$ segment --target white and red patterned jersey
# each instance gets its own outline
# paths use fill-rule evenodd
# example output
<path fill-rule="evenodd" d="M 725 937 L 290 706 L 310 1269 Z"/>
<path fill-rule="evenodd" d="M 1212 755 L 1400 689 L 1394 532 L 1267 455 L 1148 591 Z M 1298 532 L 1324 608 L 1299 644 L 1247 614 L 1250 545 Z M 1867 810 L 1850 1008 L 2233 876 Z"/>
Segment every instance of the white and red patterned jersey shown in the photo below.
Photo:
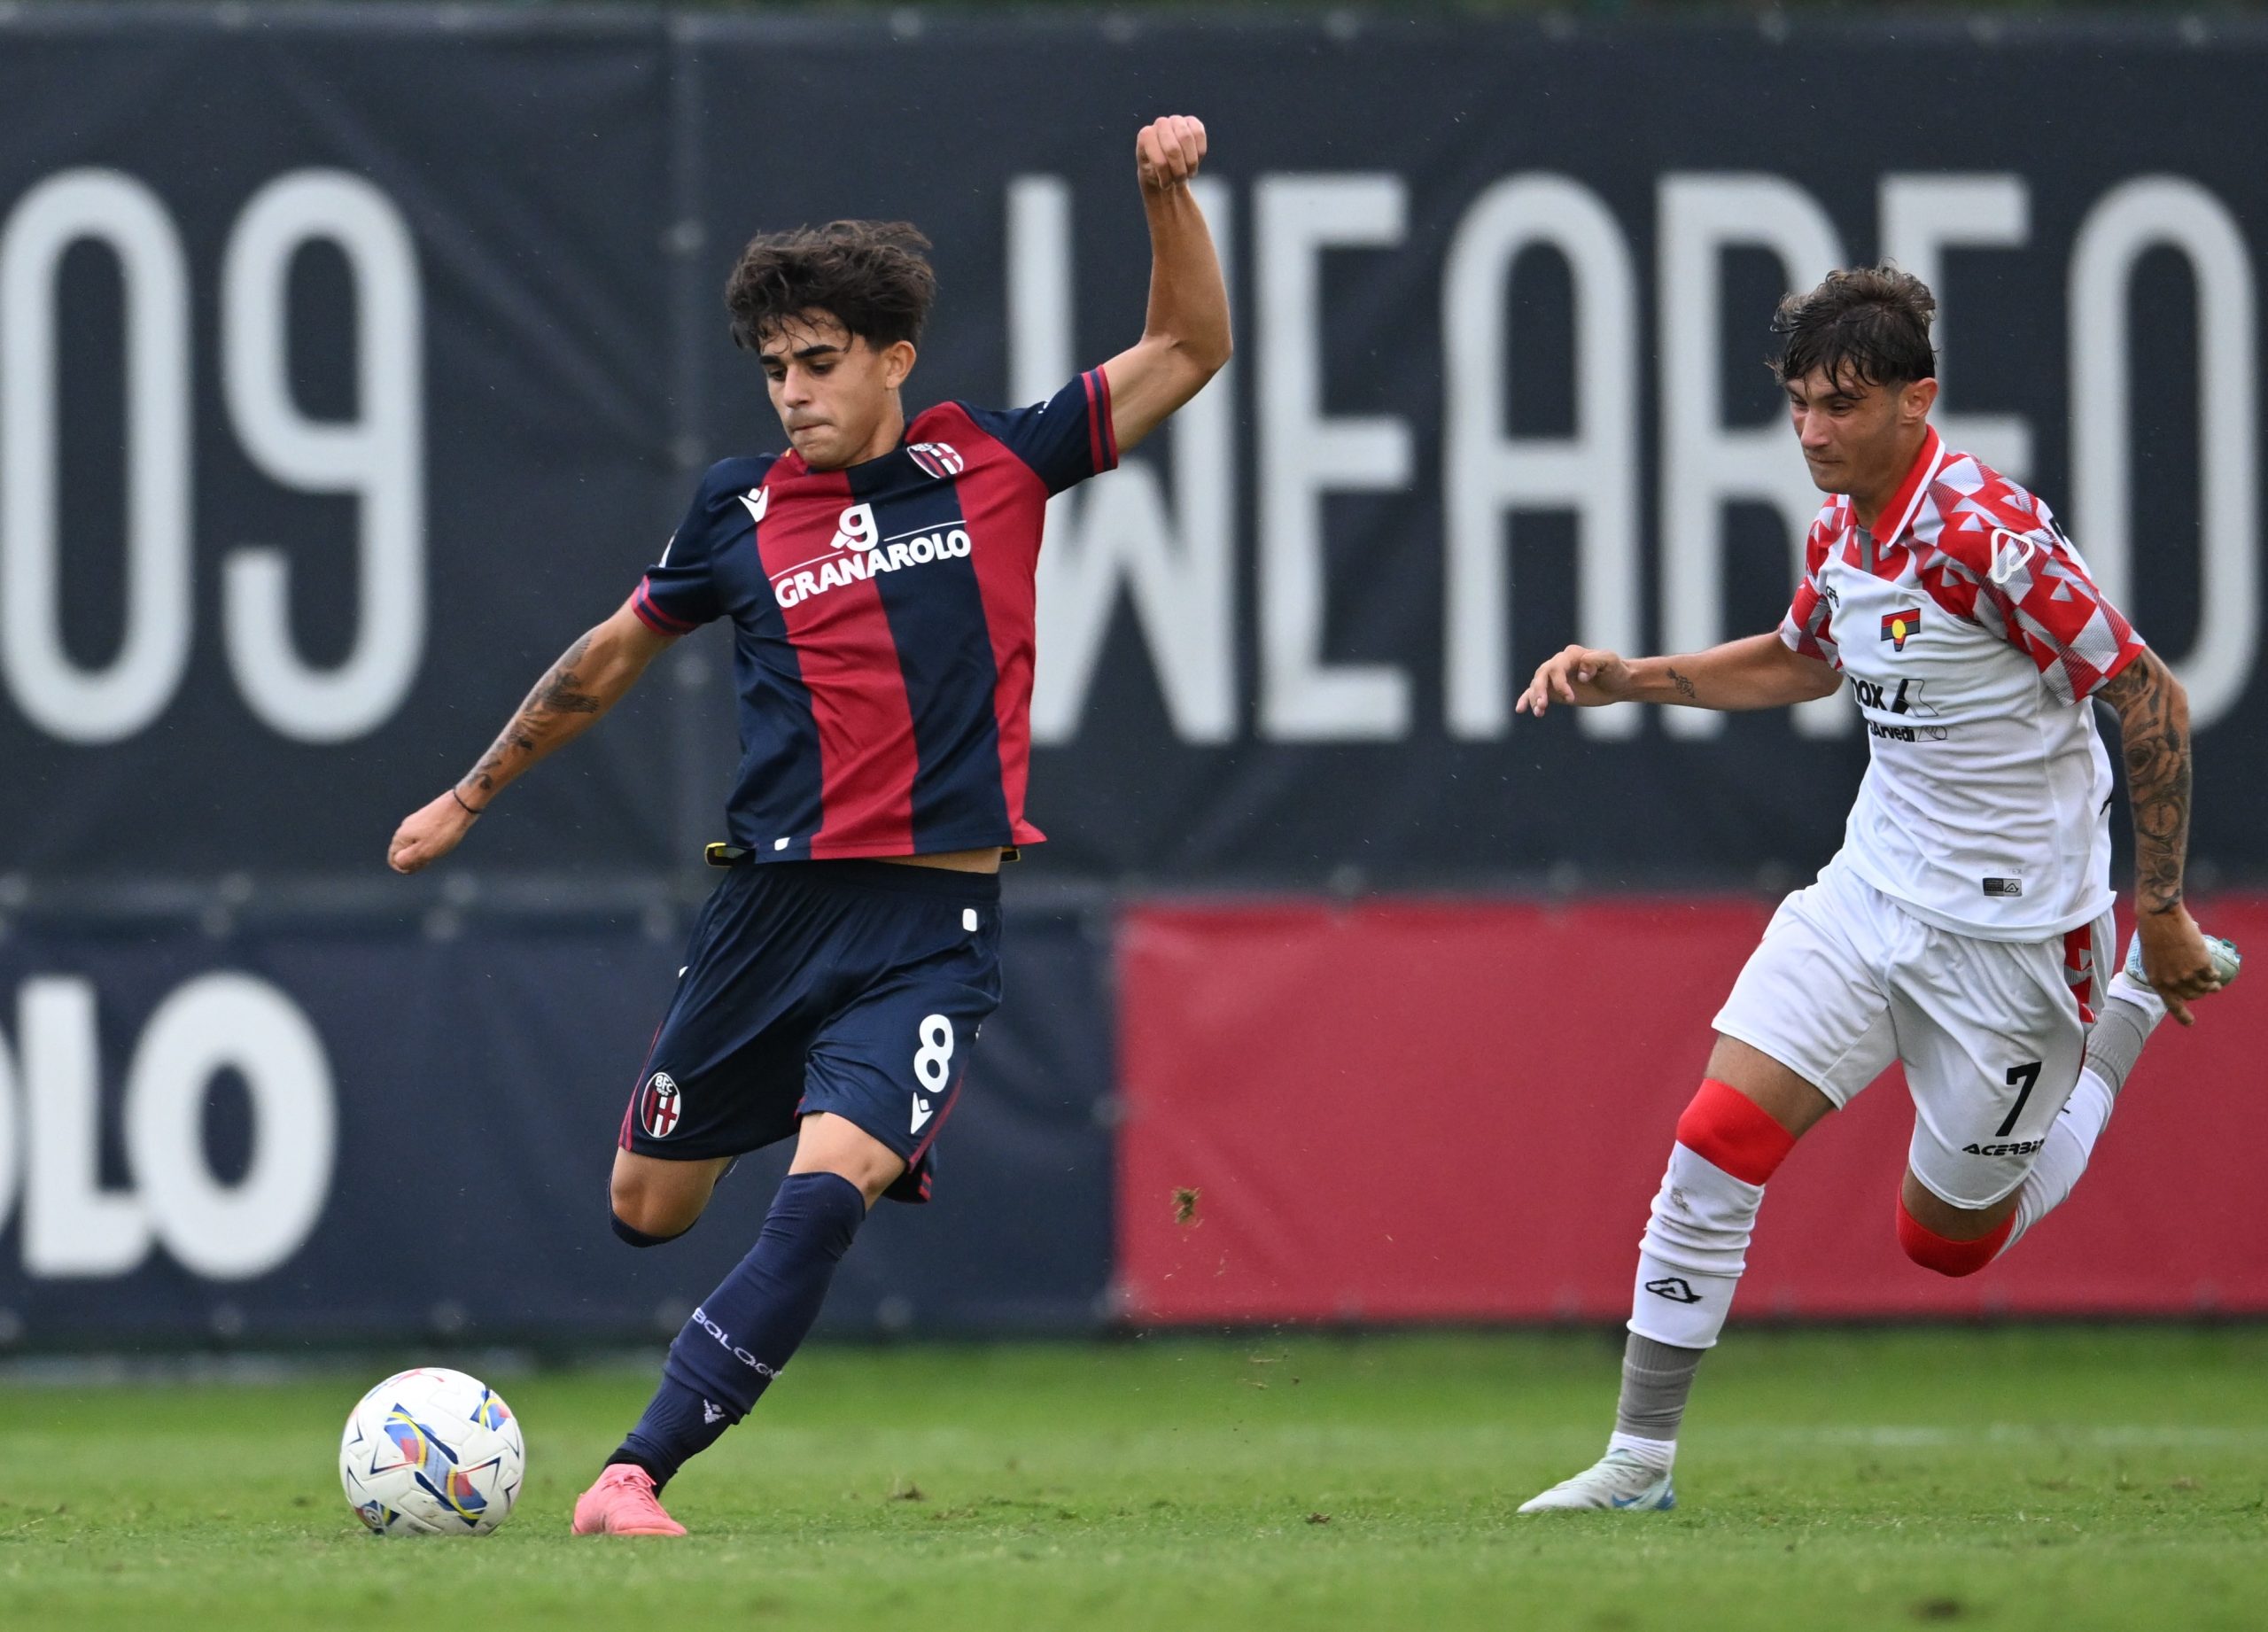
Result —
<path fill-rule="evenodd" d="M 1880 515 L 1880 537 L 1859 524 L 1847 495 L 1826 503 L 1807 535 L 1806 573 L 1779 633 L 1791 649 L 1830 663 L 1847 678 L 1870 736 L 1870 764 L 1849 818 L 1842 859 L 1868 881 L 1928 921 L 1980 938 L 2036 941 L 2088 924 L 2110 905 L 2109 820 L 2112 774 L 2087 699 L 2144 649 L 2125 618 L 2107 602 L 2045 503 L 1969 455 L 1946 448 L 1932 428 L 1905 481 Z"/>

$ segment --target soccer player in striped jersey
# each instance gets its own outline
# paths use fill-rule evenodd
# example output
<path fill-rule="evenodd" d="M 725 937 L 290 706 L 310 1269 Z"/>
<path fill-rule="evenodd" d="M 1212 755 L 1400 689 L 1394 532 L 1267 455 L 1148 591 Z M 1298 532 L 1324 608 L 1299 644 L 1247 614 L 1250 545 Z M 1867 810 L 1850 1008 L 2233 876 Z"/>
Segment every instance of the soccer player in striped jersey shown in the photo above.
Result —
<path fill-rule="evenodd" d="M 672 1345 L 653 1401 L 574 1511 L 576 1534 L 683 1535 L 656 1498 L 678 1468 L 747 1413 L 809 1331 L 838 1263 L 876 1200 L 926 1201 L 936 1141 L 959 1097 L 980 1024 L 998 1001 L 998 869 L 1006 851 L 1043 838 L 1025 815 L 1037 558 L 1047 499 L 1104 470 L 1203 387 L 1231 354 L 1229 306 L 1215 250 L 1191 189 L 1207 147 L 1200 121 L 1173 115 L 1140 130 L 1135 156 L 1153 253 L 1146 317 L 1139 341 L 1037 404 L 1003 412 L 949 401 L 907 418 L 901 401 L 935 284 L 920 234 L 905 224 L 848 221 L 757 237 L 744 251 L 726 291 L 734 340 L 758 354 L 789 450 L 723 461 L 706 473 L 668 547 L 619 610 L 567 649 L 471 773 L 400 826 L 391 865 L 410 873 L 447 855 L 515 777 L 596 721 L 673 641 L 711 619 L 730 620 L 740 707 L 740 769 L 713 861 L 729 868 L 698 919 L 678 989 L 633 1088 L 610 1182 L 612 1228 L 632 1246 L 654 1247 L 690 1229 L 734 1157 L 792 1137 L 796 1154 L 752 1252 L 695 1311 Z"/>
<path fill-rule="evenodd" d="M 1837 273 L 1780 308 L 1781 377 L 1810 474 L 1829 498 L 1806 538 L 1806 572 L 1780 629 L 1691 656 L 1636 659 L 1573 646 L 1541 666 L 1518 710 L 1644 701 L 1728 711 L 1785 706 L 1852 687 L 1871 753 L 1842 848 L 1814 882 L 1782 905 L 1720 1014 L 1705 1083 L 1678 1123 L 1669 1166 L 1641 1243 L 1617 1428 L 1597 1465 L 1530 1500 L 1520 1511 L 1669 1508 L 1677 1431 L 1697 1367 L 1724 1326 L 1767 1181 L 1802 1134 L 1900 1060 L 1917 1115 L 1893 1224 L 1905 1252 L 1924 1268 L 1954 1277 L 1981 1271 L 2071 1193 L 2151 1029 L 2235 976 L 2235 949 L 2202 935 L 2182 902 L 2191 779 L 2184 690 L 2101 591 L 2046 504 L 1974 458 L 1946 447 L 1927 419 L 1937 392 L 1931 294 L 1911 275 L 1880 267 Z M 2124 968 L 2114 967 L 2108 818 L 2113 783 L 2092 707 L 2098 697 L 2118 715 L 2136 843 L 2138 937 Z"/>

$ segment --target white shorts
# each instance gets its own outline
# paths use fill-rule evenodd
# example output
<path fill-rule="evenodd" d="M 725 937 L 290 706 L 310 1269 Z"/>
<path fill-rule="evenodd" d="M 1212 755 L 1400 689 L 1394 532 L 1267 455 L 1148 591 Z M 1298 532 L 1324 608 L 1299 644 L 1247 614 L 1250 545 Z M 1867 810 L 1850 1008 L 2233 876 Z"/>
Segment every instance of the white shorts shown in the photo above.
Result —
<path fill-rule="evenodd" d="M 1896 1061 L 1902 1061 L 1916 1112 L 1908 1166 L 1927 1189 L 1953 1207 L 1979 1209 L 2002 1199 L 2020 1185 L 2078 1078 L 2101 978 L 2108 979 L 2116 936 L 2111 914 L 2051 941 L 2013 943 L 1969 937 L 1925 922 L 1842 865 L 1832 861 L 1814 884 L 1790 894 L 1778 909 L 1714 1023 L 1716 1030 L 1759 1049 L 1815 1085 L 1839 1108 Z"/>

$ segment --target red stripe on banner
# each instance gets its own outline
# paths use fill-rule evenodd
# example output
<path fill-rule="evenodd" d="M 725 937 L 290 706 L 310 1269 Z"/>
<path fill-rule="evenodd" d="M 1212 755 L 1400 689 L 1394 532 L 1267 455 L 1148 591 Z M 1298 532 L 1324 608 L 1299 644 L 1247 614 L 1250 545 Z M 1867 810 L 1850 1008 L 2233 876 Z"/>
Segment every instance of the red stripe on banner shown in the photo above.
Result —
<path fill-rule="evenodd" d="M 1712 1019 L 1769 915 L 1768 903 L 1718 898 L 1596 901 L 1564 907 L 1498 902 L 1156 905 L 1130 911 L 1119 931 L 1122 1123 L 1117 1156 L 1117 1240 L 1126 1312 L 1146 1321 L 1619 1319 L 1627 1317 L 1636 1246 L 1683 1105 L 1709 1056 Z M 1892 1223 L 1914 1114 L 1897 1069 L 1801 1140 L 1771 1181 L 1734 1317 L 2268 1312 L 2268 1238 L 2255 1216 L 2256 1152 L 2268 1146 L 2268 1096 L 2243 1092 L 2268 1044 L 2268 984 L 2239 983 L 2198 1004 L 2195 1029 L 2159 1029 L 2073 1197 L 1984 1273 L 1950 1281 L 1907 1261 Z M 2268 945 L 2268 896 L 2218 897 L 2195 909 L 2210 931 Z"/>
<path fill-rule="evenodd" d="M 801 598 L 781 610 L 812 703 L 821 758 L 821 825 L 809 849 L 812 858 L 913 853 L 913 786 L 919 761 L 909 701 L 897 648 L 877 586 L 871 578 L 850 581 Z M 757 530 L 759 552 L 776 598 L 779 578 L 801 571 L 815 573 L 841 553 L 829 548 L 842 513 L 852 502 L 849 479 L 840 472 L 805 472 L 782 482 L 775 473 L 767 517 Z"/>
<path fill-rule="evenodd" d="M 1014 843 L 1040 843 L 1045 835 L 1024 816 L 1030 755 L 1029 709 L 1036 646 L 1036 572 L 1047 498 L 1045 485 L 1021 459 L 981 430 L 956 404 L 936 409 L 940 416 L 950 415 L 954 446 L 966 450 L 967 466 L 954 480 L 972 538 L 972 559 L 995 666 L 994 708 L 1001 781 Z"/>

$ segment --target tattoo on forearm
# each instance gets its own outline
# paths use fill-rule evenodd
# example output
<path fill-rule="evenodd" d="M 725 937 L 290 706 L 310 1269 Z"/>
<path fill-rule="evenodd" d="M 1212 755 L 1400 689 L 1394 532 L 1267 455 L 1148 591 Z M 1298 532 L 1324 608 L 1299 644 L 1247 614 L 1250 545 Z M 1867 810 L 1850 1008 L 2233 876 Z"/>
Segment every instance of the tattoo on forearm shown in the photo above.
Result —
<path fill-rule="evenodd" d="M 2099 695 L 2118 712 L 2136 849 L 2136 909 L 2163 914 L 2181 903 L 2191 791 L 2191 757 L 2186 700 L 2168 683 L 2171 678 L 2155 655 L 2144 654 L 2103 688 Z"/>
<path fill-rule="evenodd" d="M 1677 671 L 1673 665 L 1666 669 L 1666 677 L 1688 703 L 1697 702 L 1697 688 L 1691 679 Z"/>
<path fill-rule="evenodd" d="M 494 792 L 501 778 L 514 773 L 558 740 L 562 727 L 576 716 L 594 716 L 605 711 L 606 702 L 584 688 L 585 683 L 577 672 L 587 654 L 592 636 L 586 633 L 570 647 L 539 681 L 512 719 L 461 784 L 469 783 L 485 792 Z"/>

